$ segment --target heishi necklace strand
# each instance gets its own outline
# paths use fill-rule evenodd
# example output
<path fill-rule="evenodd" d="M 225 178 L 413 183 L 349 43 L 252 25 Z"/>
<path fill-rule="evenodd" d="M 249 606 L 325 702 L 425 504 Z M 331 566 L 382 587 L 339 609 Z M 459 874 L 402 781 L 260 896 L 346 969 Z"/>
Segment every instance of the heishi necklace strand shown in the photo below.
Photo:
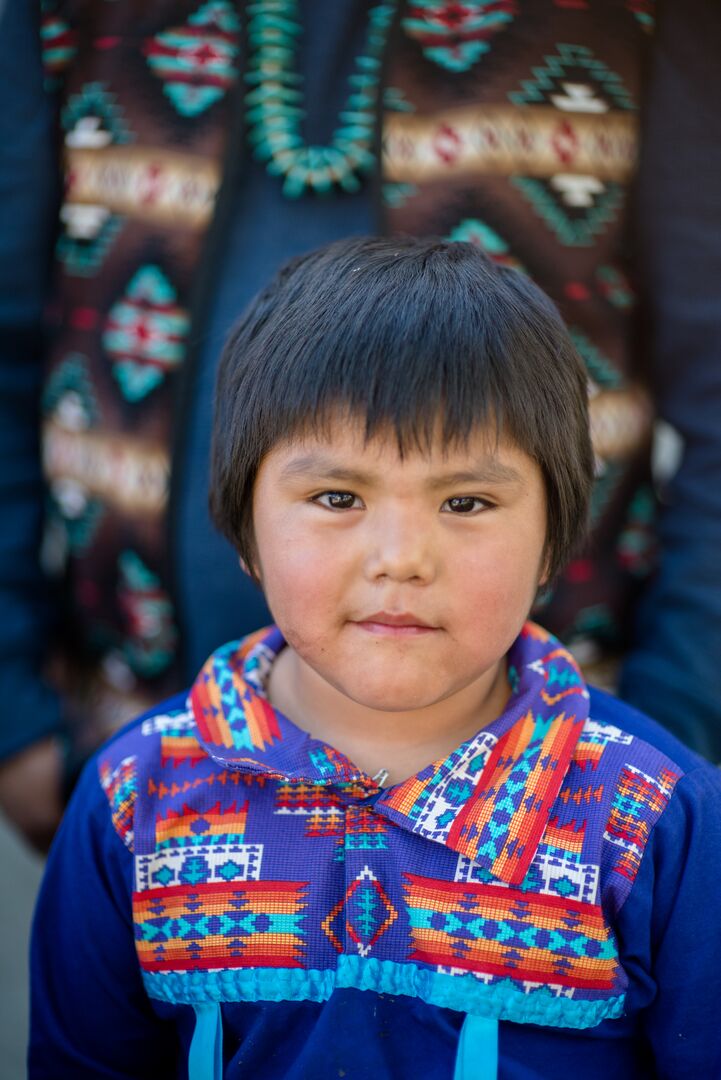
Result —
<path fill-rule="evenodd" d="M 354 70 L 349 79 L 351 91 L 339 116 L 339 123 L 328 146 L 306 145 L 301 132 L 301 123 L 305 116 L 303 78 L 297 71 L 298 40 L 301 32 L 297 0 L 261 0 L 248 6 L 248 68 L 245 78 L 251 88 L 246 95 L 248 138 L 257 159 L 265 163 L 268 173 L 283 178 L 283 195 L 295 199 L 310 189 L 322 195 L 337 187 L 350 193 L 359 190 L 362 178 L 375 165 L 375 156 L 371 148 L 374 139 L 382 56 L 397 2 L 378 4 L 370 10 L 365 49 L 355 59 Z"/>

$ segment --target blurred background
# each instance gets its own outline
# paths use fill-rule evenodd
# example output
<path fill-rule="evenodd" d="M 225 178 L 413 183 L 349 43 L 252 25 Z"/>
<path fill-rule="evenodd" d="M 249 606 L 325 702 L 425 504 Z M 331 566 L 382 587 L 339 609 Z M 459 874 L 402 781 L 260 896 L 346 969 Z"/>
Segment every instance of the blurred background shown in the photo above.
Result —
<path fill-rule="evenodd" d="M 5 1080 L 23 1080 L 26 1074 L 25 1059 L 27 1041 L 29 984 L 27 957 L 31 916 L 35 898 L 42 874 L 43 861 L 0 816 L 0 928 L 0 1049 L 0 1072 Z"/>

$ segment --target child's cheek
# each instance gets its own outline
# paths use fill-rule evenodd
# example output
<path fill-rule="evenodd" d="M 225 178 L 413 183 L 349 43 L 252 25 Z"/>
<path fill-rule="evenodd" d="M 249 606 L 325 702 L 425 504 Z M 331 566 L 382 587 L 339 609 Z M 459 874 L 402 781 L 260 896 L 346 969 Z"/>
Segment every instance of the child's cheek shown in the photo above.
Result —
<path fill-rule="evenodd" d="M 327 560 L 323 559 L 313 547 L 290 543 L 277 553 L 272 567 L 265 567 L 267 584 L 266 594 L 273 616 L 289 642 L 291 633 L 315 639 L 320 629 L 320 625 L 336 618 L 340 602 L 336 591 L 337 578 Z"/>
<path fill-rule="evenodd" d="M 477 619 L 482 612 L 485 619 L 513 625 L 526 618 L 535 598 L 541 571 L 542 553 L 540 542 L 534 537 L 525 537 L 522 533 L 503 537 L 478 549 L 463 562 L 459 560 L 451 567 L 453 575 L 453 592 L 456 602 L 460 602 L 471 620 Z"/>

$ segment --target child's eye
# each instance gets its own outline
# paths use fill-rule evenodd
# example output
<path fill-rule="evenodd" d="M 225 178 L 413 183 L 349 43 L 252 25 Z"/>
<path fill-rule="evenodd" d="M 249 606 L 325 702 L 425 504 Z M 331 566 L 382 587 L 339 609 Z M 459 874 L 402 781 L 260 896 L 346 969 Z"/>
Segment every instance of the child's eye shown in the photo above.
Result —
<path fill-rule="evenodd" d="M 315 496 L 312 501 L 333 510 L 347 510 L 362 507 L 361 499 L 349 492 L 335 491 L 328 491 Z"/>
<path fill-rule="evenodd" d="M 469 515 L 490 508 L 491 504 L 487 501 L 478 497 L 470 496 L 460 496 L 447 499 L 442 505 L 441 510 L 446 512 Z"/>

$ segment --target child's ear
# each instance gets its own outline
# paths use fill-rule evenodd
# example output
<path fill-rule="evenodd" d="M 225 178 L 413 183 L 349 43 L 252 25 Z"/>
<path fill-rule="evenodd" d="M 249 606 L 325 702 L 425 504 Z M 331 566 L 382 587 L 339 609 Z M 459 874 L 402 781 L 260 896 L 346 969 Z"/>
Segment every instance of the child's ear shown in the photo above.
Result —
<path fill-rule="evenodd" d="M 539 579 L 537 584 L 537 588 L 540 589 L 546 586 L 550 579 L 550 552 L 545 552 L 542 559 Z"/>
<path fill-rule="evenodd" d="M 257 585 L 261 585 L 261 580 L 260 575 L 254 568 L 249 565 L 243 557 L 239 557 L 239 564 L 242 571 Z"/>

